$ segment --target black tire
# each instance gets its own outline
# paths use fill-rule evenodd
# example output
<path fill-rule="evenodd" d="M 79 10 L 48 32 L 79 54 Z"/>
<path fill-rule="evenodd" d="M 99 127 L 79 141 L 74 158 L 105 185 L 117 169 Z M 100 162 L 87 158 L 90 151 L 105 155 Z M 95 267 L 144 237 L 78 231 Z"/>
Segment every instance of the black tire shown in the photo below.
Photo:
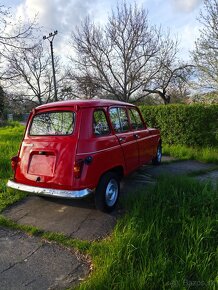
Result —
<path fill-rule="evenodd" d="M 161 143 L 159 143 L 157 148 L 156 155 L 152 160 L 152 164 L 155 165 L 159 165 L 161 164 L 162 152 L 162 148 Z"/>
<path fill-rule="evenodd" d="M 109 172 L 105 174 L 101 177 L 101 178 L 95 192 L 95 204 L 97 209 L 104 212 L 109 212 L 113 211 L 118 201 L 119 196 L 120 192 L 120 182 L 119 178 L 117 174 L 113 172 Z"/>

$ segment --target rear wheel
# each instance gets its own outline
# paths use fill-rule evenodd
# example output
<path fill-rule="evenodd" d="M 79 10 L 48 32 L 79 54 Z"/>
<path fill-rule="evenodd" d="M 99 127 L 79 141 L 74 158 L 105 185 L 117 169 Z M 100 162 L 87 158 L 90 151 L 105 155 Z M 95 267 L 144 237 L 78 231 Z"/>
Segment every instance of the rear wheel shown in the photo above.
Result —
<path fill-rule="evenodd" d="M 106 212 L 111 212 L 115 207 L 117 203 L 119 197 L 120 191 L 120 182 L 118 177 L 116 173 L 112 172 L 108 172 L 102 176 L 96 189 L 95 196 L 95 204 L 97 209 Z"/>
<path fill-rule="evenodd" d="M 162 154 L 162 147 L 160 143 L 159 142 L 157 149 L 156 155 L 152 160 L 152 164 L 155 165 L 159 165 L 161 164 Z"/>

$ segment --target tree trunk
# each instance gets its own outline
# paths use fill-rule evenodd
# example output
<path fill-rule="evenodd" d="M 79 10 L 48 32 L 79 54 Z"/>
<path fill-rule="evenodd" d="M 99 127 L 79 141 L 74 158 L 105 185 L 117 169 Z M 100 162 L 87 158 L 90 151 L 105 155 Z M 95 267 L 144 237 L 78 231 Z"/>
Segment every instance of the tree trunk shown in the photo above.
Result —
<path fill-rule="evenodd" d="M 171 99 L 169 95 L 167 95 L 166 90 L 163 90 L 163 92 L 158 91 L 159 96 L 161 97 L 164 102 L 165 106 L 166 105 L 170 104 L 170 99 Z"/>

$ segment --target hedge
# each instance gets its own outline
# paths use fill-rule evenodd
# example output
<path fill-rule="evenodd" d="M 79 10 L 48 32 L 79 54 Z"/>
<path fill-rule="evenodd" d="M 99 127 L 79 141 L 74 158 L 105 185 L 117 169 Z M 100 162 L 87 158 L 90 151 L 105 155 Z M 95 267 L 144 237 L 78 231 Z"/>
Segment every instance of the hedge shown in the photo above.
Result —
<path fill-rule="evenodd" d="M 171 145 L 177 144 L 175 145 L 200 146 L 218 146 L 218 105 L 204 105 L 200 104 L 188 105 L 176 105 L 144 106 L 140 106 L 141 111 L 144 118 L 148 126 L 157 128 L 161 130 L 162 139 L 164 143 Z"/>

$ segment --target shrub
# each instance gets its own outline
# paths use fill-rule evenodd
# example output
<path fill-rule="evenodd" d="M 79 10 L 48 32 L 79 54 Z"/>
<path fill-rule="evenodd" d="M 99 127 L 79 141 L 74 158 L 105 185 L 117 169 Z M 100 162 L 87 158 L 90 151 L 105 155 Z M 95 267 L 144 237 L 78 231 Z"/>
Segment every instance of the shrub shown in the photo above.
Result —
<path fill-rule="evenodd" d="M 149 127 L 155 127 L 160 129 L 161 131 L 163 142 L 170 145 L 175 145 L 200 146 L 218 146 L 218 105 L 204 105 L 200 104 L 190 105 L 179 105 L 174 105 L 146 106 L 141 106 L 140 108 L 142 113 Z"/>

